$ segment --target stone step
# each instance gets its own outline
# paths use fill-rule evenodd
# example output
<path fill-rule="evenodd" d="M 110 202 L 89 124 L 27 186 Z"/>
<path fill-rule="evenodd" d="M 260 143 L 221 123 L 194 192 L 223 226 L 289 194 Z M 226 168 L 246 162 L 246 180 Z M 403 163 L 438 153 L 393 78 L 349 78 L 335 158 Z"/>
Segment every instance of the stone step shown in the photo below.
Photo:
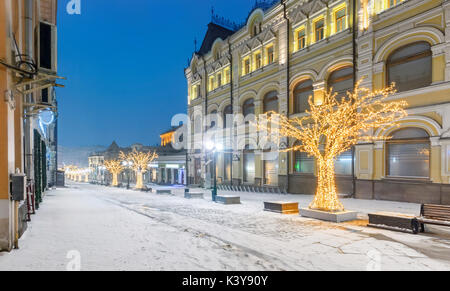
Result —
<path fill-rule="evenodd" d="M 156 190 L 156 194 L 172 194 L 171 190 L 163 190 L 159 189 L 161 190 Z"/>
<path fill-rule="evenodd" d="M 266 211 L 283 214 L 299 214 L 299 203 L 295 202 L 264 202 L 264 210 Z"/>
<path fill-rule="evenodd" d="M 341 223 L 344 222 L 357 220 L 357 217 L 358 213 L 356 212 L 351 211 L 335 212 L 329 212 L 317 210 L 307 208 L 304 208 L 300 209 L 300 215 L 303 217 L 316 219 L 326 221 L 337 223 Z"/>
<path fill-rule="evenodd" d="M 190 193 L 185 193 L 185 196 L 183 196 L 187 199 L 202 199 L 204 198 L 204 194 L 202 193 L 196 193 L 188 192 Z"/>
<path fill-rule="evenodd" d="M 221 195 L 216 197 L 216 202 L 219 203 L 227 205 L 241 204 L 239 196 L 225 196 Z"/>

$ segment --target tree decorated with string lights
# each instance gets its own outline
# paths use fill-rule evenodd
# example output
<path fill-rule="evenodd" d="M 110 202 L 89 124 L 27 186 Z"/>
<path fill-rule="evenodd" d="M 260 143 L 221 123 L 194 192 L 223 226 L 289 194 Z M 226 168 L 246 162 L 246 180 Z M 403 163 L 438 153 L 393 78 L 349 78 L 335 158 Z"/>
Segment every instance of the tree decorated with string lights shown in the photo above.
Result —
<path fill-rule="evenodd" d="M 108 160 L 106 161 L 105 162 L 105 167 L 107 170 L 107 171 L 111 173 L 113 178 L 112 181 L 112 186 L 114 187 L 118 186 L 118 176 L 124 169 L 124 168 L 120 160 Z"/>
<path fill-rule="evenodd" d="M 143 180 L 143 176 L 148 170 L 149 164 L 159 157 L 156 152 L 140 152 L 135 149 L 133 151 L 127 154 L 121 152 L 119 156 L 123 161 L 131 162 L 130 166 L 136 175 L 136 189 L 142 189 L 144 186 Z"/>
<path fill-rule="evenodd" d="M 309 99 L 310 110 L 306 111 L 305 116 L 291 119 L 285 116 L 272 114 L 264 120 L 258 120 L 258 128 L 274 134 L 279 138 L 284 137 L 295 139 L 300 144 L 289 148 L 284 152 L 295 151 L 303 152 L 316 159 L 318 171 L 317 191 L 313 201 L 310 205 L 310 209 L 332 212 L 345 211 L 343 204 L 339 200 L 336 186 L 335 171 L 335 161 L 343 153 L 349 150 L 359 142 L 365 141 L 370 142 L 389 139 L 389 136 L 375 136 L 371 133 L 376 129 L 388 124 L 398 126 L 398 121 L 407 116 L 405 109 L 408 104 L 404 101 L 392 101 L 386 100 L 396 92 L 394 84 L 384 89 L 375 91 L 360 87 L 361 80 L 355 87 L 354 92 L 347 92 L 346 97 L 336 99 L 337 95 L 326 91 L 323 101 L 319 104 L 314 103 L 312 95 Z"/>

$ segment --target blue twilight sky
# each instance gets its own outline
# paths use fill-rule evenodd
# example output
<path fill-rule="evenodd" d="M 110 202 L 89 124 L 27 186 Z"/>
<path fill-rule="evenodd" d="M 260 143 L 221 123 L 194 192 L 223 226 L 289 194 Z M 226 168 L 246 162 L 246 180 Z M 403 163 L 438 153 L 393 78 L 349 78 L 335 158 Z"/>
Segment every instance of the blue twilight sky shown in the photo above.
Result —
<path fill-rule="evenodd" d="M 187 92 L 184 69 L 194 50 L 194 39 L 197 38 L 199 47 L 211 18 L 211 8 L 214 7 L 216 13 L 237 22 L 243 22 L 254 4 L 253 0 L 81 0 L 82 15 L 68 15 L 65 8 L 69 0 L 59 0 L 58 15 L 59 75 L 67 77 L 66 88 L 58 89 L 59 111 L 59 143 L 64 146 L 108 145 L 115 139 L 122 147 L 137 142 L 145 144 L 155 144 L 159 142 L 159 134 L 170 127 L 171 118 L 174 114 L 186 112 Z"/>

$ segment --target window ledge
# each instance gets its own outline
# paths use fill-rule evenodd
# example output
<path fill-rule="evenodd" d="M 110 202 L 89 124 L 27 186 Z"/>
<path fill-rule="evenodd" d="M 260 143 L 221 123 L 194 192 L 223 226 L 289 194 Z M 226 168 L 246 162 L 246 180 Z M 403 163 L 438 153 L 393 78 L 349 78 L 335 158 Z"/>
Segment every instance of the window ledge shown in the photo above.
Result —
<path fill-rule="evenodd" d="M 430 178 L 417 178 L 399 177 L 385 177 L 381 179 L 381 181 L 398 183 L 401 184 L 405 183 L 408 184 L 412 184 L 410 183 L 417 184 L 432 184 L 432 182 Z"/>
<path fill-rule="evenodd" d="M 288 117 L 293 118 L 302 118 L 307 116 L 309 115 L 305 112 L 301 113 L 294 113 L 290 114 L 290 116 Z"/>
<path fill-rule="evenodd" d="M 450 89 L 450 82 L 438 82 L 440 83 L 435 83 L 425 87 L 411 90 L 397 93 L 386 99 L 389 100 L 393 100 L 400 99 L 413 96 L 420 94 L 424 94 L 433 92 L 437 90 L 441 90 Z"/>
<path fill-rule="evenodd" d="M 292 173 L 289 175 L 293 176 L 300 177 L 315 177 L 317 176 L 313 173 Z"/>
<path fill-rule="evenodd" d="M 266 65 L 262 67 L 261 68 L 251 72 L 245 75 L 241 76 L 241 80 L 246 80 L 250 78 L 258 75 L 265 71 L 269 70 L 277 64 L 277 63 L 275 60 L 273 63 Z"/>
<path fill-rule="evenodd" d="M 295 51 L 292 56 L 294 56 L 303 52 L 308 52 L 312 50 L 315 50 L 332 42 L 336 40 L 338 40 L 345 34 L 350 34 L 352 29 L 348 28 L 346 29 L 341 31 L 337 33 L 335 33 L 319 41 L 313 43 L 300 50 Z"/>
<path fill-rule="evenodd" d="M 208 94 L 213 94 L 217 92 L 225 89 L 229 87 L 230 87 L 230 83 L 228 83 L 226 84 L 221 86 L 213 90 L 208 92 Z"/>

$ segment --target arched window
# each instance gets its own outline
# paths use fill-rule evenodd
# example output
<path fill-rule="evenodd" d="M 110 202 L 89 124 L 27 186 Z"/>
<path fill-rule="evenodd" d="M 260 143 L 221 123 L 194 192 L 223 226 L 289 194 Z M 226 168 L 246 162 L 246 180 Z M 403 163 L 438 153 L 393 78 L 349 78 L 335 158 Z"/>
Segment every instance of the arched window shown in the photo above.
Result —
<path fill-rule="evenodd" d="M 353 166 L 352 168 L 353 160 L 353 150 L 351 149 L 341 154 L 335 161 L 335 173 L 338 175 L 351 176 L 353 171 Z"/>
<path fill-rule="evenodd" d="M 418 42 L 403 47 L 397 50 L 388 58 L 387 65 L 387 78 L 388 86 L 395 81 L 397 90 L 401 92 L 412 90 L 425 87 L 431 85 L 432 81 L 432 54 L 430 44 L 426 42 Z"/>
<path fill-rule="evenodd" d="M 388 176 L 393 177 L 420 178 L 429 178 L 430 174 L 430 152 L 431 148 L 430 144 L 429 135 L 425 130 L 418 128 L 406 128 L 398 131 L 393 134 L 392 139 L 387 142 Z"/>
<path fill-rule="evenodd" d="M 254 183 L 255 177 L 255 154 L 253 150 L 251 149 L 250 145 L 247 145 L 243 153 L 243 162 L 244 172 L 243 179 L 245 183 Z"/>
<path fill-rule="evenodd" d="M 216 126 L 217 122 L 217 110 L 213 110 L 212 112 L 211 110 L 210 117 L 210 128 L 214 128 Z"/>
<path fill-rule="evenodd" d="M 262 24 L 260 20 L 256 20 L 258 21 L 255 21 L 252 28 L 251 35 L 253 37 L 259 34 L 260 32 L 261 34 L 262 28 Z"/>
<path fill-rule="evenodd" d="M 224 109 L 223 114 L 223 118 L 224 128 L 228 128 L 232 123 L 232 118 L 234 117 L 230 116 L 233 114 L 232 106 L 230 105 L 229 105 Z M 231 118 L 230 119 L 230 120 L 227 119 Z"/>
<path fill-rule="evenodd" d="M 276 91 L 272 91 L 268 93 L 267 93 L 264 98 L 264 113 L 271 112 L 271 111 L 276 112 L 278 112 L 279 108 L 278 101 L 278 92 Z"/>
<path fill-rule="evenodd" d="M 347 96 L 347 92 L 352 92 L 353 90 L 354 84 L 353 67 L 352 66 L 341 68 L 331 73 L 328 79 L 328 88 L 333 88 L 332 92 L 337 94 L 336 98 L 339 100 Z"/>
<path fill-rule="evenodd" d="M 305 80 L 297 85 L 295 88 L 293 93 L 294 97 L 294 113 L 302 113 L 310 109 L 309 102 L 309 98 L 314 95 L 313 87 L 313 83 L 312 80 Z"/>
<path fill-rule="evenodd" d="M 248 99 L 248 100 L 244 102 L 243 107 L 243 113 L 244 117 L 246 117 L 251 114 L 255 115 L 255 110 L 254 99 Z"/>

